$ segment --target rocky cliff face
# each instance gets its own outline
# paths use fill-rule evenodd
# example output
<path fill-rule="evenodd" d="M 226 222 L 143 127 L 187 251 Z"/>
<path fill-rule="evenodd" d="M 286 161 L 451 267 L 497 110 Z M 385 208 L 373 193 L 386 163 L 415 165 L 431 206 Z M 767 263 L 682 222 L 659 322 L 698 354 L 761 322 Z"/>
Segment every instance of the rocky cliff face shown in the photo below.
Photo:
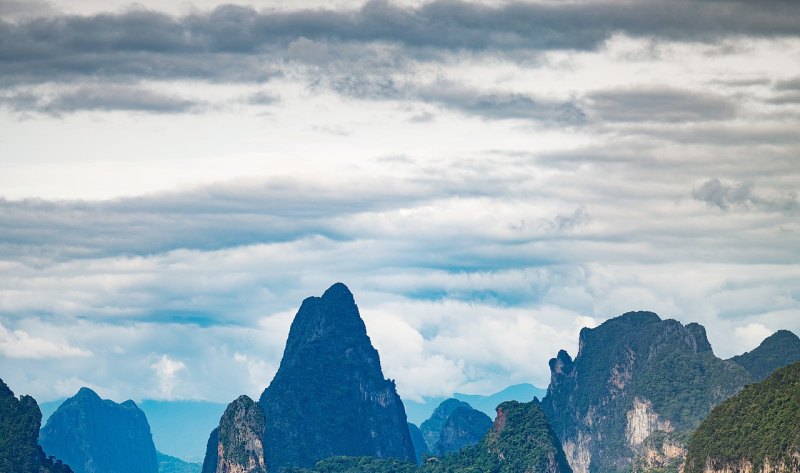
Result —
<path fill-rule="evenodd" d="M 265 413 L 264 443 L 266 463 L 270 471 L 280 472 L 289 467 L 312 467 L 317 461 L 333 456 L 370 456 L 415 461 L 415 453 L 407 425 L 404 407 L 396 391 L 394 382 L 383 378 L 378 352 L 372 346 L 352 295 L 345 285 L 337 282 L 320 297 L 310 297 L 303 302 L 292 324 L 279 371 L 258 402 Z"/>
<path fill-rule="evenodd" d="M 562 444 L 572 469 L 577 473 L 625 471 L 632 469 L 647 469 L 661 463 L 677 470 L 686 436 L 714 406 L 736 392 L 751 379 L 742 367 L 714 356 L 703 327 L 697 324 L 683 325 L 673 320 L 661 320 L 655 313 L 635 311 L 607 321 L 595 329 L 583 329 L 580 334 L 578 354 L 574 360 L 563 350 L 550 362 L 551 380 L 547 395 L 542 403 Z"/>
<path fill-rule="evenodd" d="M 266 473 L 267 469 L 264 455 L 263 438 L 265 427 L 264 413 L 258 405 L 247 396 L 241 396 L 230 404 L 222 416 L 218 433 L 216 468 L 216 473 Z"/>
<path fill-rule="evenodd" d="M 30 396 L 24 395 L 18 399 L 6 384 L 0 379 L 0 472 L 5 473 L 72 473 L 71 469 L 60 461 L 46 455 L 38 444 L 39 431 L 41 420 L 41 412 L 35 400 Z"/>
<path fill-rule="evenodd" d="M 730 360 L 744 367 L 756 382 L 763 380 L 775 370 L 800 360 L 800 338 L 792 332 L 785 330 L 779 330 L 767 338 L 754 350 L 732 358 Z"/>
<path fill-rule="evenodd" d="M 220 427 L 216 427 L 210 434 L 207 443 L 206 451 L 202 467 L 202 473 L 216 473 L 217 469 L 218 459 L 219 428 Z"/>
<path fill-rule="evenodd" d="M 45 451 L 53 454 L 71 466 L 76 473 L 158 473 L 158 466 L 156 452 L 146 417 L 133 401 L 129 400 L 119 404 L 109 400 L 102 400 L 94 391 L 83 387 L 75 396 L 65 401 L 51 416 L 41 432 L 40 442 Z"/>
<path fill-rule="evenodd" d="M 715 408 L 692 434 L 686 458 L 686 473 L 747 473 L 800 472 L 800 362 L 777 370 L 763 382 L 749 385 L 736 395 Z"/>

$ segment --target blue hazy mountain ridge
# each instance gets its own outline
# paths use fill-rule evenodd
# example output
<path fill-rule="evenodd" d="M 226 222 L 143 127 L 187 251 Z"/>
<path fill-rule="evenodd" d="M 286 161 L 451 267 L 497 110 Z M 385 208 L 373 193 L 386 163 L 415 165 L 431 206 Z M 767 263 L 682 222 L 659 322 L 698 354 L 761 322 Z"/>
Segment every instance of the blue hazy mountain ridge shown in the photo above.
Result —
<path fill-rule="evenodd" d="M 409 432 L 411 437 L 412 443 L 414 447 L 417 464 L 421 464 L 424 456 L 427 451 L 427 446 L 424 439 L 418 426 L 412 423 L 408 423 Z"/>
<path fill-rule="evenodd" d="M 468 403 L 451 398 L 444 401 L 435 409 L 430 418 L 423 422 L 419 429 L 426 448 L 426 452 L 438 456 L 456 452 L 464 448 L 478 443 L 492 426 L 492 419 L 484 413 L 472 408 Z"/>
<path fill-rule="evenodd" d="M 41 413 L 35 400 L 30 396 L 24 395 L 17 398 L 8 386 L 0 378 L 0 473 L 72 473 L 71 469 L 59 460 L 45 454 L 38 442 L 41 419 Z"/>
<path fill-rule="evenodd" d="M 275 377 L 262 394 L 257 404 L 263 410 L 265 422 L 262 448 L 268 471 L 279 472 L 295 467 L 310 468 L 323 459 L 335 456 L 364 456 L 396 459 L 413 462 L 416 458 L 404 408 L 393 381 L 383 378 L 378 352 L 372 345 L 352 294 L 344 284 L 335 283 L 320 297 L 309 297 L 303 301 L 291 325 L 283 356 Z M 234 443 L 236 435 L 225 437 L 224 431 L 241 432 L 254 431 L 257 426 L 253 424 L 250 429 L 224 418 L 220 422 L 217 445 L 209 441 L 203 471 L 210 471 L 213 464 L 217 464 L 217 472 L 225 464 L 237 464 L 237 459 L 231 459 L 215 454 L 221 452 L 254 451 L 251 444 L 243 447 Z"/>
<path fill-rule="evenodd" d="M 209 431 L 218 425 L 221 416 L 225 409 L 227 404 L 223 403 L 197 400 L 181 400 L 173 401 L 151 400 L 143 400 L 138 405 L 145 414 L 149 423 L 156 449 L 166 455 L 177 457 L 190 463 L 203 461 Z M 41 403 L 42 418 L 44 424 L 49 418 L 64 401 L 60 400 Z"/>
<path fill-rule="evenodd" d="M 88 388 L 82 388 L 75 396 L 66 400 L 50 417 L 41 431 L 40 443 L 45 450 L 68 463 L 76 473 L 158 473 L 158 462 L 155 448 L 147 419 L 143 411 L 131 400 L 118 404 L 110 400 L 103 400 L 95 392 Z"/>
<path fill-rule="evenodd" d="M 546 395 L 547 390 L 527 383 L 522 383 L 507 387 L 496 393 L 487 395 L 455 393 L 447 397 L 427 397 L 421 402 L 410 400 L 403 400 L 409 421 L 418 425 L 428 419 L 436 408 L 446 399 L 451 398 L 466 402 L 476 409 L 484 413 L 493 419 L 496 414 L 495 408 L 503 402 L 512 400 L 522 402 L 529 402 L 535 397 L 541 399 Z"/>
<path fill-rule="evenodd" d="M 179 458 L 164 454 L 161 452 L 157 451 L 158 469 L 158 473 L 201 473 L 202 464 L 198 463 L 192 462 L 187 462 Z"/>

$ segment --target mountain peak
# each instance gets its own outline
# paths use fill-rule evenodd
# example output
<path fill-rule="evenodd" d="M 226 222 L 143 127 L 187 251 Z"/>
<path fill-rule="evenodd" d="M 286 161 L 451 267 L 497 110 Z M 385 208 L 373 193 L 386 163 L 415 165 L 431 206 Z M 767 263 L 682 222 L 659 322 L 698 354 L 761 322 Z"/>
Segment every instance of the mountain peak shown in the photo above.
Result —
<path fill-rule="evenodd" d="M 771 374 L 776 369 L 785 366 L 800 359 L 800 338 L 795 334 L 787 330 L 779 330 L 766 338 L 757 348 L 729 359 L 745 368 L 755 381 L 761 381 Z"/>
<path fill-rule="evenodd" d="M 283 357 L 274 379 L 262 394 L 259 403 L 265 414 L 264 446 L 266 461 L 270 471 L 281 471 L 291 467 L 308 467 L 325 458 L 338 455 L 391 457 L 412 461 L 415 455 L 406 420 L 405 410 L 392 381 L 384 379 L 377 350 L 372 345 L 352 294 L 343 283 L 335 283 L 320 297 L 311 297 L 304 300 L 292 323 Z"/>

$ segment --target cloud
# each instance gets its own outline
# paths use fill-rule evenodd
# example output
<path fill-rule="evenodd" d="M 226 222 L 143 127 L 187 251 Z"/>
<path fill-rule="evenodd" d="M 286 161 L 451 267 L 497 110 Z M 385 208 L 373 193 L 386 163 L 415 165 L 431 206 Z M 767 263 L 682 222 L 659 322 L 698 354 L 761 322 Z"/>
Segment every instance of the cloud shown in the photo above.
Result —
<path fill-rule="evenodd" d="M 648 2 L 540 3 L 508 2 L 497 5 L 441 0 L 413 7 L 377 0 L 352 10 L 316 9 L 257 11 L 250 7 L 227 5 L 205 12 L 176 17 L 142 9 L 130 9 L 122 13 L 85 16 L 66 15 L 0 24 L 0 55 L 4 63 L 4 82 L 26 83 L 84 76 L 155 78 L 200 78 L 208 80 L 264 80 L 275 74 L 264 59 L 290 56 L 303 61 L 317 63 L 326 60 L 329 44 L 395 44 L 421 58 L 431 53 L 460 51 L 522 54 L 545 50 L 593 50 L 615 33 L 675 40 L 712 40 L 746 35 L 769 37 L 798 34 L 800 28 L 794 20 L 798 6 L 786 2 L 753 15 L 753 6 L 747 3 L 677 1 L 664 5 Z"/>
<path fill-rule="evenodd" d="M 747 208 L 754 207 L 768 211 L 789 212 L 797 211 L 800 207 L 796 192 L 789 192 L 771 197 L 767 197 L 756 195 L 751 184 L 745 183 L 732 183 L 720 181 L 717 177 L 704 182 L 692 191 L 692 198 L 704 202 L 711 206 L 715 206 L 723 210 L 728 210 L 733 207 Z"/>
<path fill-rule="evenodd" d="M 650 87 L 600 91 L 591 93 L 587 97 L 592 113 L 602 121 L 619 122 L 692 122 L 733 118 L 736 110 L 735 102 L 725 97 L 716 94 L 696 92 L 663 87 Z"/>
<path fill-rule="evenodd" d="M 17 112 L 37 112 L 58 116 L 62 114 L 84 111 L 125 111 L 159 113 L 177 113 L 190 112 L 200 108 L 201 103 L 139 87 L 115 85 L 91 85 L 63 91 L 49 95 L 38 95 L 27 92 L 13 93 L 0 98 L 0 104 L 5 106 Z"/>
<path fill-rule="evenodd" d="M 5 357 L 17 359 L 44 359 L 63 358 L 86 357 L 93 356 L 90 351 L 71 346 L 67 342 L 50 340 L 33 336 L 22 330 L 16 330 L 10 331 L 0 323 L 0 351 Z"/>
<path fill-rule="evenodd" d="M 173 399 L 175 396 L 175 392 L 177 381 L 177 377 L 178 373 L 186 369 L 186 365 L 181 360 L 174 360 L 166 355 L 162 355 L 160 359 L 150 366 L 154 370 L 158 380 L 160 399 Z"/>

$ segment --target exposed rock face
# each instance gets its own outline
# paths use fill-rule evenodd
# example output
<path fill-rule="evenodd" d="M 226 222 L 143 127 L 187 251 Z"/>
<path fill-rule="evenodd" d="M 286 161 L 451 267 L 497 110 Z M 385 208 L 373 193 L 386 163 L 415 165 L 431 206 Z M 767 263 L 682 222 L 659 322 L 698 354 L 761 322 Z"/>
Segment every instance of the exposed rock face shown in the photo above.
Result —
<path fill-rule="evenodd" d="M 270 471 L 279 472 L 290 467 L 312 467 L 317 461 L 333 456 L 370 456 L 414 461 L 416 457 L 407 424 L 404 407 L 396 391 L 394 382 L 383 378 L 378 352 L 372 346 L 352 295 L 345 285 L 337 282 L 320 297 L 310 297 L 303 302 L 292 324 L 279 371 L 259 400 L 266 417 L 264 440 L 266 463 Z"/>
<path fill-rule="evenodd" d="M 497 407 L 497 416 L 492 427 L 479 444 L 466 448 L 455 454 L 445 456 L 437 461 L 426 463 L 423 470 L 426 473 L 446 473 L 462 471 L 509 473 L 533 472 L 540 473 L 572 473 L 558 439 L 553 431 L 547 418 L 538 401 L 526 403 L 512 401 L 504 402 Z"/>
<path fill-rule="evenodd" d="M 72 473 L 71 469 L 60 461 L 46 455 L 38 444 L 39 431 L 41 420 L 41 412 L 35 400 L 30 396 L 24 395 L 18 399 L 6 384 L 0 379 L 0 472 L 5 473 Z"/>
<path fill-rule="evenodd" d="M 734 357 L 729 360 L 744 367 L 756 382 L 763 380 L 775 370 L 800 360 L 800 338 L 792 332 L 785 330 L 779 330 L 764 340 L 758 347 L 751 351 Z"/>
<path fill-rule="evenodd" d="M 658 414 L 653 411 L 652 403 L 646 400 L 642 401 L 638 397 L 633 399 L 633 406 L 627 413 L 627 420 L 625 436 L 627 441 L 630 446 L 639 446 L 652 434 L 657 431 L 670 432 L 674 430 L 669 420 L 662 420 Z"/>
<path fill-rule="evenodd" d="M 703 421 L 691 436 L 686 457 L 685 472 L 690 473 L 712 472 L 719 473 L 800 472 L 800 362 L 777 370 L 762 382 L 749 385 L 736 395 L 715 408 Z"/>
<path fill-rule="evenodd" d="M 264 413 L 258 405 L 247 396 L 241 396 L 230 404 L 222 416 L 218 433 L 216 473 L 266 473 L 267 469 L 264 456 L 263 438 L 265 427 Z"/>
<path fill-rule="evenodd" d="M 470 407 L 458 407 L 448 418 L 442 430 L 438 444 L 437 454 L 441 455 L 456 452 L 466 447 L 479 443 L 486 433 L 492 426 L 492 420 L 485 414 Z"/>
<path fill-rule="evenodd" d="M 426 452 L 427 454 L 427 446 L 422 435 L 420 429 L 416 425 L 412 423 L 408 423 L 409 433 L 414 447 L 417 464 L 422 464 L 423 457 Z"/>
<path fill-rule="evenodd" d="M 76 473 L 158 473 L 158 466 L 156 452 L 146 417 L 133 401 L 129 400 L 119 404 L 109 400 L 102 400 L 94 391 L 83 387 L 75 396 L 65 401 L 51 416 L 41 432 L 40 442 L 44 450 L 55 455 L 71 466 Z"/>
<path fill-rule="evenodd" d="M 574 360 L 563 350 L 550 362 L 551 382 L 542 404 L 563 444 L 565 453 L 575 473 L 588 473 L 592 471 L 621 471 L 648 464 L 647 457 L 654 464 L 663 459 L 673 464 L 668 457 L 684 448 L 679 439 L 696 427 L 711 408 L 736 392 L 749 381 L 750 377 L 742 367 L 714 356 L 703 327 L 697 324 L 682 325 L 674 320 L 662 320 L 652 312 L 632 312 L 607 321 L 594 329 L 583 329 L 580 334 L 578 355 Z M 654 446 L 653 437 L 670 439 Z"/>

